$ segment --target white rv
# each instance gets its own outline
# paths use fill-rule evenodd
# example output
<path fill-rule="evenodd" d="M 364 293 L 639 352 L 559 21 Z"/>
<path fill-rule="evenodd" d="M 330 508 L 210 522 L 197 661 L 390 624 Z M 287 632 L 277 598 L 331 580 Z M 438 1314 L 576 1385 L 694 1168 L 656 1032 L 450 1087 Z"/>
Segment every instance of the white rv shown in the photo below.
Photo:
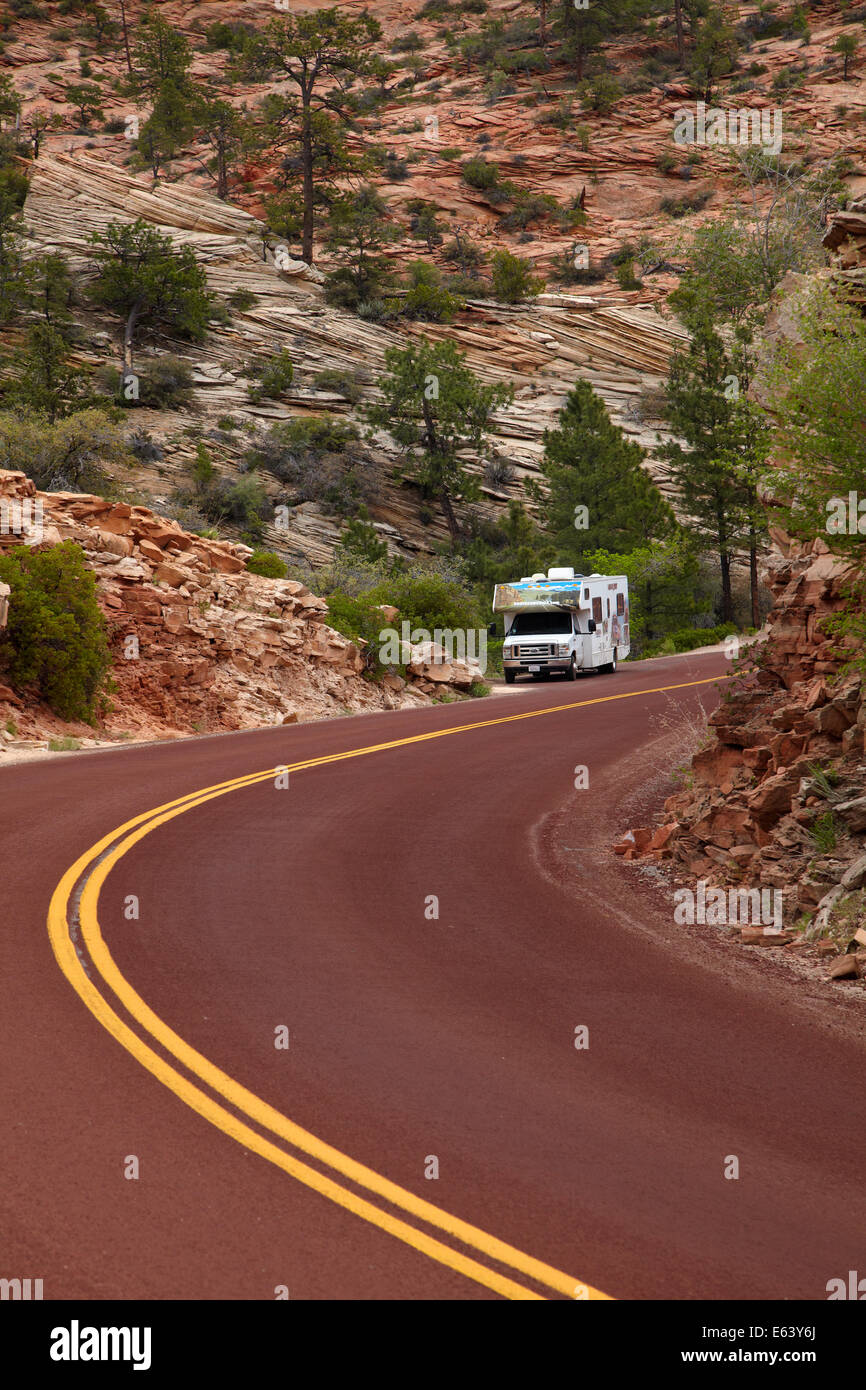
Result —
<path fill-rule="evenodd" d="M 630 647 L 628 582 L 626 576 L 576 575 L 572 568 L 551 568 L 547 574 L 535 574 L 508 584 L 495 585 L 493 611 L 503 614 L 505 630 L 503 662 L 506 683 L 512 684 L 521 672 L 543 679 L 556 671 L 575 681 L 582 672 L 615 672 L 618 662 L 628 656 Z"/>

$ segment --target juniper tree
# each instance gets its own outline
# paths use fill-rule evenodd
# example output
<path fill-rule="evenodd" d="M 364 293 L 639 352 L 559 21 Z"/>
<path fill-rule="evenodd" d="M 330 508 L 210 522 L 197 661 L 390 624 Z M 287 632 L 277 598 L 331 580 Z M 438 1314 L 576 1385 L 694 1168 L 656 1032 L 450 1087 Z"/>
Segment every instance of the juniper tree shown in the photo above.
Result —
<path fill-rule="evenodd" d="M 132 367 L 132 355 L 135 333 L 142 322 L 159 323 L 194 341 L 203 338 L 214 298 L 207 288 L 206 276 L 191 247 L 176 249 L 170 236 L 161 234 L 139 218 L 133 224 L 110 223 L 104 233 L 92 233 L 91 240 L 96 276 L 92 292 L 96 302 L 122 315 L 124 319 L 122 373 L 125 380 Z"/>
<path fill-rule="evenodd" d="M 367 408 L 367 417 L 371 424 L 388 431 L 412 460 L 416 478 L 425 493 L 439 500 L 455 547 L 462 533 L 454 509 L 454 502 L 478 497 L 478 480 L 467 470 L 465 454 L 470 451 L 482 457 L 490 452 L 487 434 L 492 412 L 513 398 L 513 388 L 503 383 L 484 385 L 466 364 L 465 356 L 452 340 L 435 343 L 422 339 L 404 349 L 390 348 L 385 351 L 386 374 L 378 382 L 383 401 Z"/>

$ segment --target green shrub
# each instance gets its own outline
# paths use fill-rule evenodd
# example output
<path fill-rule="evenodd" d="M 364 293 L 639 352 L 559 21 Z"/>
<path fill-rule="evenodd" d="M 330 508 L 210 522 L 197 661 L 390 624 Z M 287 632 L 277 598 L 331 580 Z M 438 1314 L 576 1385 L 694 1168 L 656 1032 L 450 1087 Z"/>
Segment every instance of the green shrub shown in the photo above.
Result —
<path fill-rule="evenodd" d="M 104 619 L 98 604 L 95 579 L 85 565 L 83 552 L 74 542 L 66 541 L 43 552 L 21 546 L 0 559 L 0 579 L 11 588 L 8 625 L 0 634 L 0 665 L 15 687 L 35 686 L 40 695 L 61 718 L 93 723 L 104 705 L 106 680 L 111 664 Z"/>
<path fill-rule="evenodd" d="M 680 218 L 692 212 L 701 210 L 705 205 L 711 196 L 711 192 L 702 192 L 691 195 L 686 195 L 678 199 L 667 197 L 661 200 L 660 210 L 674 218 Z"/>
<path fill-rule="evenodd" d="M 357 644 L 362 651 L 365 673 L 375 678 L 383 674 L 386 668 L 379 659 L 380 641 L 379 633 L 385 625 L 384 615 L 368 596 L 353 597 L 340 591 L 334 591 L 328 595 L 328 625 Z M 401 671 L 405 668 L 397 667 Z"/>
<path fill-rule="evenodd" d="M 227 300 L 230 307 L 238 311 L 243 312 L 255 306 L 258 302 L 258 296 L 249 290 L 241 289 L 236 289 L 227 296 Z"/>
<path fill-rule="evenodd" d="M 630 258 L 618 265 L 616 271 L 617 282 L 622 290 L 631 290 L 640 289 L 642 282 L 635 276 L 633 262 Z"/>
<path fill-rule="evenodd" d="M 253 554 L 248 558 L 246 567 L 249 572 L 260 576 L 277 579 L 284 579 L 287 575 L 287 567 L 279 555 L 274 552 L 265 550 L 255 550 Z"/>
<path fill-rule="evenodd" d="M 601 73 L 596 76 L 580 84 L 578 90 L 583 108 L 604 115 L 609 114 L 615 103 L 622 94 L 622 89 L 616 79 L 606 73 Z"/>
<path fill-rule="evenodd" d="M 499 183 L 499 168 L 497 164 L 489 162 L 480 156 L 474 156 L 461 164 L 461 174 L 463 179 L 469 186 L 481 191 L 488 192 L 496 188 Z"/>
<path fill-rule="evenodd" d="M 254 366 L 251 370 L 257 378 L 257 382 L 248 388 L 248 397 L 253 402 L 257 402 L 264 398 L 277 398 L 286 392 L 293 382 L 294 370 L 290 355 L 286 349 L 283 349 L 264 365 Z"/>
<path fill-rule="evenodd" d="M 352 404 L 357 404 L 361 397 L 361 387 L 356 377 L 350 371 L 335 368 L 325 369 L 317 373 L 313 379 L 313 386 L 319 389 L 332 392 L 341 396 Z"/>
<path fill-rule="evenodd" d="M 493 294 L 495 298 L 506 303 L 517 303 L 539 293 L 544 287 L 544 279 L 533 276 L 530 264 L 504 248 L 494 253 L 492 264 L 492 282 Z"/>
<path fill-rule="evenodd" d="M 186 360 L 166 353 L 135 369 L 133 374 L 138 383 L 138 395 L 128 398 L 122 387 L 121 372 L 116 368 L 104 363 L 97 371 L 97 380 L 100 386 L 114 397 L 121 406 L 129 408 L 144 407 L 159 409 L 179 409 L 191 404 L 193 397 L 193 371 Z"/>
<path fill-rule="evenodd" d="M 409 290 L 397 305 L 402 316 L 412 319 L 436 322 L 450 322 L 458 311 L 464 307 L 463 302 L 443 286 L 437 268 L 428 262 L 418 260 L 411 265 L 409 271 Z"/>
<path fill-rule="evenodd" d="M 809 832 L 817 849 L 822 853 L 828 853 L 835 849 L 837 844 L 837 829 L 835 815 L 831 809 L 816 818 Z"/>

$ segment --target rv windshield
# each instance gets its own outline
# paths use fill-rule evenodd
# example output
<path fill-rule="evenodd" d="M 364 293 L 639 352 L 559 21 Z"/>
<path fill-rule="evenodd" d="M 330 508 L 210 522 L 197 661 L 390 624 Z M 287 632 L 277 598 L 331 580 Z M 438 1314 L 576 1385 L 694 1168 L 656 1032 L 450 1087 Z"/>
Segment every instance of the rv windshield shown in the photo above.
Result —
<path fill-rule="evenodd" d="M 549 634 L 570 634 L 572 630 L 571 614 L 563 612 L 539 612 L 537 613 L 521 613 L 517 614 L 509 631 L 509 636 L 519 636 Z"/>

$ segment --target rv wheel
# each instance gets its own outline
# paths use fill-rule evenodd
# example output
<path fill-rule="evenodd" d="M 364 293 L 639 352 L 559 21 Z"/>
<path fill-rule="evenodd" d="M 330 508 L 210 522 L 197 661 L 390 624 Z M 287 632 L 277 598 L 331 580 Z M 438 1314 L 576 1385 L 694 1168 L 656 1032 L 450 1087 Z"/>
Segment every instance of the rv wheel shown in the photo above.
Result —
<path fill-rule="evenodd" d="M 516 676 L 516 672 L 507 668 L 504 673 L 506 684 L 511 685 L 515 682 Z"/>
<path fill-rule="evenodd" d="M 571 681 L 577 681 L 578 677 L 578 669 L 576 663 L 576 658 L 573 653 L 571 660 L 567 677 Z"/>

